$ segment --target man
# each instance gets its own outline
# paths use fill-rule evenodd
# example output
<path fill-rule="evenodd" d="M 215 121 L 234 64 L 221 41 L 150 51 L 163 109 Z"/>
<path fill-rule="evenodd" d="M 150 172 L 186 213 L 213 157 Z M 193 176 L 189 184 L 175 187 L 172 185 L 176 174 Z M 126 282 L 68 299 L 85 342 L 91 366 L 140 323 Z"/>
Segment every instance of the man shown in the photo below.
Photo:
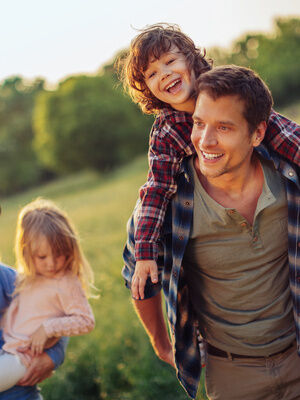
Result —
<path fill-rule="evenodd" d="M 67 342 L 67 338 L 62 338 L 56 345 L 48 349 L 38 357 L 37 355 L 24 376 L 19 383 L 19 385 L 0 393 L 0 400 L 41 400 L 42 398 L 36 385 L 38 383 L 50 376 L 52 373 L 54 368 L 56 368 L 62 363 L 64 359 Z M 11 296 L 14 290 L 16 275 L 16 271 L 0 263 L 0 320 L 11 300 Z M 3 344 L 2 335 L 2 331 L 0 331 L 0 349 Z"/>
<path fill-rule="evenodd" d="M 299 258 L 299 182 L 300 146 L 299 129 L 290 134 L 286 131 L 268 141 L 272 147 L 267 148 L 262 145 L 272 104 L 271 94 L 260 78 L 252 71 L 241 67 L 227 66 L 214 69 L 201 75 L 198 80 L 198 96 L 193 117 L 194 123 L 192 139 L 197 155 L 183 163 L 177 179 L 178 190 L 165 219 L 161 240 L 162 248 L 159 259 L 162 284 L 153 285 L 148 279 L 144 301 L 134 301 L 135 308 L 147 331 L 157 355 L 166 362 L 176 366 L 178 377 L 190 396 L 195 398 L 201 370 L 197 333 L 198 328 L 204 338 L 207 350 L 206 385 L 210 399 L 300 399 L 300 360 L 297 355 L 295 338 L 300 339 Z M 125 264 L 123 275 L 129 288 L 135 265 L 133 249 L 134 217 L 129 224 L 129 237 L 124 253 Z M 164 288 L 173 347 L 169 339 L 161 308 L 160 287 Z"/>

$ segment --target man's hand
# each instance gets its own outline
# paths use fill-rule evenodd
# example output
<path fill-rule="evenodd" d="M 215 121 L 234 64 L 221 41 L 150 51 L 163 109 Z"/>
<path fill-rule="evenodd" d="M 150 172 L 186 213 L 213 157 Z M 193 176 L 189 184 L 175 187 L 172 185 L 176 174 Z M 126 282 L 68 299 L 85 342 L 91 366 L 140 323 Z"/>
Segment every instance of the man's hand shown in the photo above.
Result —
<path fill-rule="evenodd" d="M 34 357 L 30 365 L 22 379 L 16 385 L 27 386 L 31 386 L 35 385 L 40 382 L 52 375 L 54 367 L 54 364 L 51 358 L 45 353 L 41 354 L 41 355 Z"/>
<path fill-rule="evenodd" d="M 140 260 L 136 262 L 135 271 L 132 279 L 131 290 L 133 298 L 137 300 L 140 299 L 144 299 L 144 290 L 147 278 L 150 275 L 152 283 L 158 283 L 158 269 L 156 261 L 152 260 Z"/>
<path fill-rule="evenodd" d="M 31 346 L 30 344 L 31 349 L 31 353 L 34 355 L 38 355 L 42 354 L 43 351 L 46 343 L 48 339 L 46 332 L 42 324 L 33 334 L 31 337 Z"/>

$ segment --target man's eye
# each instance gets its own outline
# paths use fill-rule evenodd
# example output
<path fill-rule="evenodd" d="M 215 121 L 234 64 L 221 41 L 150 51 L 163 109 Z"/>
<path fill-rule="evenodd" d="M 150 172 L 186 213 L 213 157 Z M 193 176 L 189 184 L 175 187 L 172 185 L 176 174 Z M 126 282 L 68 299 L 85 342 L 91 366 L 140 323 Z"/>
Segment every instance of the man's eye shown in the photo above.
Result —
<path fill-rule="evenodd" d="M 229 127 L 225 126 L 221 126 L 220 125 L 219 130 L 223 132 L 227 132 L 229 129 Z"/>
<path fill-rule="evenodd" d="M 196 126 L 198 128 L 203 129 L 205 125 L 204 124 L 203 122 L 198 121 L 194 121 L 194 126 Z"/>

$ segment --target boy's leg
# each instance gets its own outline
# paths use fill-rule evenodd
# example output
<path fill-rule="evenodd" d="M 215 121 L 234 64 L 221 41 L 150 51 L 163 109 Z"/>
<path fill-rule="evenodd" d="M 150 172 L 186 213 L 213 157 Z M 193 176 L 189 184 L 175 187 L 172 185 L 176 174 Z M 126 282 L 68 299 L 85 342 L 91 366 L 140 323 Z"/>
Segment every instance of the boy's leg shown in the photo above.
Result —
<path fill-rule="evenodd" d="M 26 371 L 26 367 L 20 361 L 18 356 L 1 351 L 0 356 L 0 392 L 7 390 L 15 385 L 24 375 Z"/>

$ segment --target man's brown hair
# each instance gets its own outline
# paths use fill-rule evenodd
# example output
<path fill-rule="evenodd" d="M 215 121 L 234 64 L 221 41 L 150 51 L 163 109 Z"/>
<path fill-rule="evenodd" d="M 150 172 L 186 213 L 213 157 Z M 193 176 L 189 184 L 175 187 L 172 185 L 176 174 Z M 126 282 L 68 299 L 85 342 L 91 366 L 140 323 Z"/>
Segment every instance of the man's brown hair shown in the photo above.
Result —
<path fill-rule="evenodd" d="M 167 105 L 155 97 L 147 87 L 144 74 L 149 64 L 149 60 L 153 58 L 157 60 L 165 53 L 170 51 L 172 46 L 176 46 L 181 53 L 185 56 L 187 63 L 190 72 L 194 71 L 196 77 L 203 72 L 211 69 L 211 62 L 205 59 L 205 52 L 197 48 L 194 43 L 188 36 L 184 34 L 176 24 L 159 23 L 147 27 L 140 32 L 132 41 L 129 50 L 126 55 L 118 60 L 117 65 L 125 89 L 130 95 L 133 101 L 139 105 L 145 114 L 157 113 L 161 109 Z"/>
<path fill-rule="evenodd" d="M 268 122 L 273 102 L 272 96 L 270 91 L 259 75 L 250 69 L 234 65 L 216 67 L 210 71 L 203 74 L 198 77 L 196 87 L 197 95 L 205 91 L 209 96 L 215 100 L 223 96 L 236 95 L 244 102 L 244 110 L 243 114 L 248 124 L 250 133 L 252 133 L 262 121 Z"/>

